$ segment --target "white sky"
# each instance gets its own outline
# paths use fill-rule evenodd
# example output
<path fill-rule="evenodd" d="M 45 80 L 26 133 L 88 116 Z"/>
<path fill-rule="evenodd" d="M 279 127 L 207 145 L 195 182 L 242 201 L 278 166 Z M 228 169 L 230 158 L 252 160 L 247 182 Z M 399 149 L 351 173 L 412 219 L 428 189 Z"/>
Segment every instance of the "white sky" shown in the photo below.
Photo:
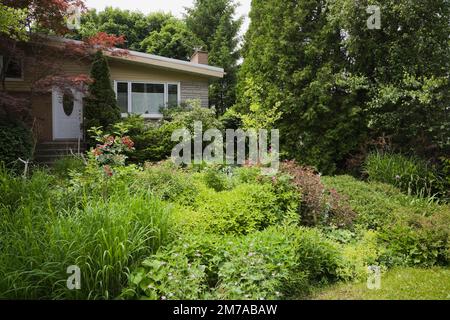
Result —
<path fill-rule="evenodd" d="M 107 6 L 111 6 L 117 8 L 126 9 L 136 11 L 140 11 L 144 13 L 154 12 L 158 11 L 169 12 L 178 17 L 181 17 L 184 12 L 184 7 L 191 7 L 193 3 L 193 0 L 84 0 L 88 8 L 95 8 L 97 11 L 102 10 Z M 242 15 L 246 17 L 241 34 L 244 34 L 248 27 L 249 23 L 248 14 L 250 10 L 251 0 L 237 0 L 237 2 L 241 4 L 237 9 L 237 15 L 240 16 Z"/>

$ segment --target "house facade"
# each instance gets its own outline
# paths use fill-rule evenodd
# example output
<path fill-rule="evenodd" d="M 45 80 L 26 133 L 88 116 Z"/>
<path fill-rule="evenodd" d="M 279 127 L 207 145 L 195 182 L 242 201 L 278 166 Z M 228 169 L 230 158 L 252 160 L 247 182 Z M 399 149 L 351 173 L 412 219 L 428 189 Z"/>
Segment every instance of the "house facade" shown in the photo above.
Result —
<path fill-rule="evenodd" d="M 124 118 L 129 114 L 138 114 L 148 119 L 162 119 L 161 109 L 173 105 L 181 105 L 189 100 L 196 99 L 200 100 L 202 106 L 208 107 L 208 90 L 210 81 L 224 77 L 223 69 L 207 65 L 207 53 L 199 51 L 194 54 L 190 61 L 185 61 L 132 51 L 128 51 L 128 55 L 118 56 L 105 52 L 108 59 L 112 84 L 117 96 L 118 104 Z M 83 140 L 83 94 L 74 90 L 72 96 L 68 97 L 55 88 L 47 93 L 36 96 L 32 102 L 32 115 L 34 119 L 34 131 L 39 142 L 65 141 L 78 141 Z M 31 75 L 28 71 L 31 67 L 26 57 L 14 61 L 10 66 L 6 75 L 5 85 L 8 92 L 19 96 L 30 90 Z M 90 61 L 63 59 L 60 64 L 64 75 L 71 75 L 90 74 Z M 4 58 L 0 56 L 0 68 Z"/>

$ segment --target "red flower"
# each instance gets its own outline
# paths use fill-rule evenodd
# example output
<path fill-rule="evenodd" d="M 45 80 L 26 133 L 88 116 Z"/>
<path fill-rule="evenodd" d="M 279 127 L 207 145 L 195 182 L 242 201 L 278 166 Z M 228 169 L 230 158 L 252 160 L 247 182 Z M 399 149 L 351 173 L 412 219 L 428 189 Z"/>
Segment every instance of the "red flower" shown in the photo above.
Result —
<path fill-rule="evenodd" d="M 127 136 L 122 138 L 122 143 L 128 147 L 130 149 L 132 149 L 134 147 L 134 143 L 129 136 Z"/>

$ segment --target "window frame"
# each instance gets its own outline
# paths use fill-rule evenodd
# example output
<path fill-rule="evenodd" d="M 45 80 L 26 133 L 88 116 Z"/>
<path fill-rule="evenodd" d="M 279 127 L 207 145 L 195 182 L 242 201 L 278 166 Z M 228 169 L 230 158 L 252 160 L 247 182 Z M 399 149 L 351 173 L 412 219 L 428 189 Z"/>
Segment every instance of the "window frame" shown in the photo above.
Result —
<path fill-rule="evenodd" d="M 128 104 L 127 113 L 121 113 L 123 118 L 128 117 L 128 115 L 133 114 L 132 107 L 132 84 L 164 84 L 164 108 L 168 108 L 168 97 L 169 93 L 168 88 L 169 85 L 177 85 L 177 100 L 178 106 L 181 102 L 181 82 L 173 81 L 164 82 L 158 81 L 149 80 L 145 81 L 137 80 L 139 81 L 131 80 L 114 80 L 114 89 L 116 96 L 116 100 L 118 97 L 118 83 L 127 83 L 128 95 Z M 140 114 L 140 116 L 150 119 L 163 119 L 163 113 L 158 114 L 154 113 L 152 114 Z"/>
<path fill-rule="evenodd" d="M 21 77 L 19 78 L 15 78 L 5 77 L 5 81 L 12 81 L 10 82 L 19 81 L 24 81 L 24 59 L 20 58 L 22 59 L 18 59 L 20 63 L 21 73 Z M 3 68 L 3 61 L 4 55 L 1 55 L 0 53 L 0 70 L 4 69 Z"/>

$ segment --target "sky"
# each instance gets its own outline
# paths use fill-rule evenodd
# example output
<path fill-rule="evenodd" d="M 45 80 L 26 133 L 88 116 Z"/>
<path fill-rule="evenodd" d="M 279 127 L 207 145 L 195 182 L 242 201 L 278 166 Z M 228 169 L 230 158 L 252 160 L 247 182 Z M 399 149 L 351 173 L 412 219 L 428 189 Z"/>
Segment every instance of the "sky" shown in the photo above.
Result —
<path fill-rule="evenodd" d="M 111 6 L 117 8 L 125 9 L 147 13 L 158 11 L 170 12 L 177 17 L 181 17 L 184 12 L 184 7 L 191 7 L 193 3 L 193 0 L 84 0 L 88 8 L 95 8 L 97 11 L 102 10 L 107 6 Z M 241 31 L 242 36 L 248 28 L 249 24 L 248 14 L 250 10 L 250 6 L 251 0 L 237 0 L 241 4 L 237 9 L 237 16 L 245 16 L 245 21 Z"/>

